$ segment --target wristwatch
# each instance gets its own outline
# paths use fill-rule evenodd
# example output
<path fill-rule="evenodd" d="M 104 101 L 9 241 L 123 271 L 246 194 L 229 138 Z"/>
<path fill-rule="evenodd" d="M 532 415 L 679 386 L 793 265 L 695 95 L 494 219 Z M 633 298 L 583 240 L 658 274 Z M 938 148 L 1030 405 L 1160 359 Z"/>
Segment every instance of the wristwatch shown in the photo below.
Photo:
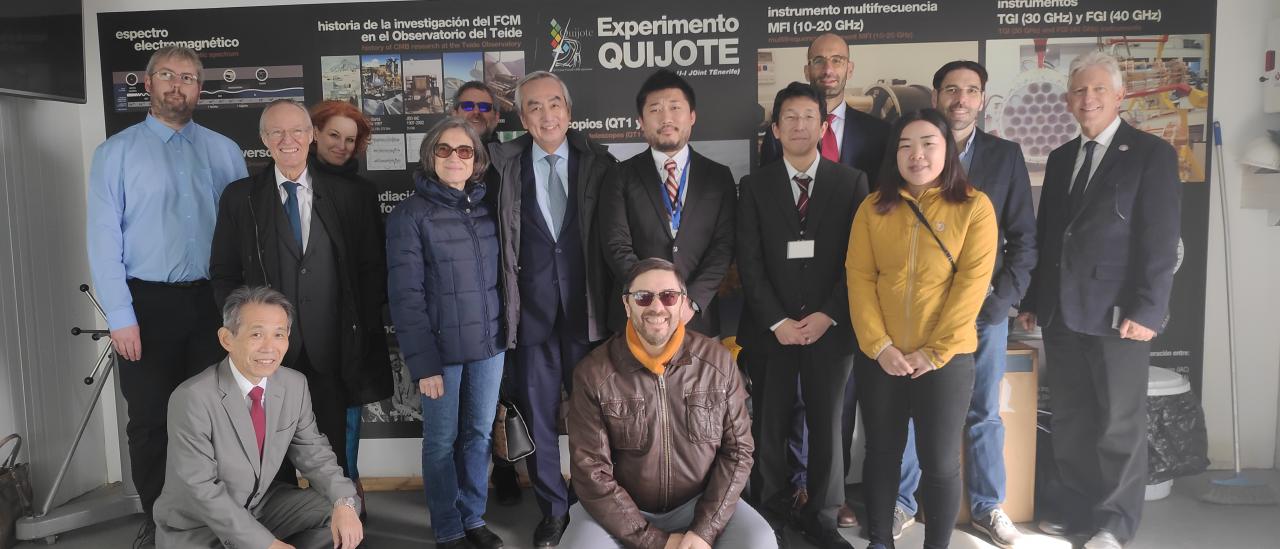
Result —
<path fill-rule="evenodd" d="M 349 507 L 359 515 L 359 510 L 357 501 L 355 497 L 347 496 L 336 499 L 334 506 L 335 509 L 340 506 L 345 506 Z"/>

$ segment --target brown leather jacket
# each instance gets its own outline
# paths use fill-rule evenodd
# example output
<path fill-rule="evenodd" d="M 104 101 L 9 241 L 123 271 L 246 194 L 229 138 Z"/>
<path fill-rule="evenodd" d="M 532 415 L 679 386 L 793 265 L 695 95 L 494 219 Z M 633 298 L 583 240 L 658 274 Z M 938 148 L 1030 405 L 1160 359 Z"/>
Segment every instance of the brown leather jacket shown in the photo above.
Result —
<path fill-rule="evenodd" d="M 713 545 L 733 513 L 752 466 L 753 441 L 745 401 L 747 396 L 741 376 L 728 350 L 714 340 L 690 331 L 661 378 L 645 368 L 629 351 L 624 334 L 614 336 L 591 352 L 575 369 L 568 421 L 573 487 L 582 505 L 599 524 L 627 547 L 662 549 L 669 535 L 648 523 L 640 512 L 663 513 L 699 497 L 689 530 Z"/>

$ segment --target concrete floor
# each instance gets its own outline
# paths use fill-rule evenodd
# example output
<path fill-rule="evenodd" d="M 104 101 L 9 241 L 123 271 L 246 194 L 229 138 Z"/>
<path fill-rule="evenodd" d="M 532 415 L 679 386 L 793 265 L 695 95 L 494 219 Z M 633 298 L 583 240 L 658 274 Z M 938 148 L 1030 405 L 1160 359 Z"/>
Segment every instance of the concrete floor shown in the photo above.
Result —
<path fill-rule="evenodd" d="M 1280 507 L 1219 506 L 1200 502 L 1194 497 L 1208 488 L 1208 479 L 1226 477 L 1225 473 L 1215 472 L 1176 481 L 1170 498 L 1147 503 L 1138 537 L 1129 549 L 1280 549 Z M 366 525 L 366 542 L 361 546 L 373 549 L 390 549 L 434 547 L 424 497 L 417 491 L 372 493 L 369 498 L 370 517 Z M 53 544 L 54 549 L 130 548 L 142 516 L 134 516 L 64 534 Z M 526 488 L 523 503 L 513 507 L 491 506 L 488 518 L 490 528 L 505 540 L 507 548 L 531 548 L 531 533 L 540 516 L 531 494 Z M 958 549 L 985 549 L 994 547 L 966 528 L 956 530 L 951 546 Z M 1066 549 L 1070 547 L 1065 541 L 1034 534 L 1019 549 Z M 923 527 L 918 525 L 909 529 L 898 543 L 900 548 L 917 548 L 923 545 Z M 1254 471 L 1254 478 L 1266 479 L 1275 491 L 1280 492 L 1280 471 Z M 857 528 L 843 531 L 856 548 L 865 548 L 867 541 L 858 537 Z M 792 549 L 807 549 L 811 547 L 797 534 L 787 532 Z M 46 547 L 43 543 L 27 542 L 17 546 L 23 549 Z M 1033 532 L 1033 525 L 1022 524 L 1024 532 Z"/>

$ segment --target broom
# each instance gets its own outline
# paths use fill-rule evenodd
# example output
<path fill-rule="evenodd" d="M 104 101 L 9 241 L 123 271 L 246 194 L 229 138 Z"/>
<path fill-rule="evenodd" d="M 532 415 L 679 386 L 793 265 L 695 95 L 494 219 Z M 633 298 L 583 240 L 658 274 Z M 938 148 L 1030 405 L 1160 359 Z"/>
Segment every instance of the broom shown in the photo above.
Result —
<path fill-rule="evenodd" d="M 1235 359 L 1235 335 L 1232 309 L 1233 295 L 1231 269 L 1231 254 L 1226 187 L 1221 130 L 1220 123 L 1215 121 L 1213 125 L 1217 171 L 1222 188 L 1219 194 L 1224 240 L 1224 263 L 1227 299 L 1228 354 L 1231 390 L 1234 477 L 1212 480 L 1209 489 L 1198 498 L 1209 503 L 1228 505 L 1273 505 L 1278 504 L 1275 495 L 1266 483 L 1251 479 L 1241 472 L 1237 371 Z"/>

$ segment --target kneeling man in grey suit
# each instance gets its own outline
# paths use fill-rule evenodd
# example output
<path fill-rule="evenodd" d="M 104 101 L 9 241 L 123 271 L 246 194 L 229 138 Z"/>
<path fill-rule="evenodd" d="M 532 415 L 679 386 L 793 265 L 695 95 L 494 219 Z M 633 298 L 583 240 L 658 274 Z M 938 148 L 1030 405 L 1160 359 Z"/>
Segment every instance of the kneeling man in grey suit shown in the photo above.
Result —
<path fill-rule="evenodd" d="M 301 373 L 279 367 L 288 347 L 293 307 L 281 293 L 266 287 L 237 289 L 226 299 L 219 339 L 229 356 L 182 384 L 169 399 L 166 484 L 155 506 L 158 548 L 216 547 L 266 549 L 325 547 L 355 548 L 364 538 L 352 482 L 344 477 L 325 436 L 317 430 L 306 380 Z M 286 455 L 311 485 L 306 489 L 271 481 Z"/>

